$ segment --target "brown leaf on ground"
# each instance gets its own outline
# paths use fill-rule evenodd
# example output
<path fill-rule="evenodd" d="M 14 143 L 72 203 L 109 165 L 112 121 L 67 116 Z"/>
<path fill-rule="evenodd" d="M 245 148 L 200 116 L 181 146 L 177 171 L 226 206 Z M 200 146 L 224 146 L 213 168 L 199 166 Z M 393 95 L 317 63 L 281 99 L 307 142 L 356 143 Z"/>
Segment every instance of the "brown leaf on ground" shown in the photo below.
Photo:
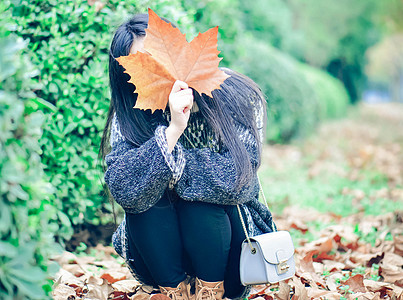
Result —
<path fill-rule="evenodd" d="M 332 291 L 337 291 L 337 287 L 340 285 L 336 282 L 339 281 L 342 279 L 342 275 L 339 271 L 338 273 L 334 273 L 327 277 L 326 282 L 326 284 L 329 290 Z"/>
<path fill-rule="evenodd" d="M 53 290 L 52 295 L 55 300 L 65 300 L 70 298 L 71 297 L 75 297 L 71 299 L 75 299 L 76 295 L 76 292 L 74 288 L 63 284 L 58 286 Z"/>
<path fill-rule="evenodd" d="M 322 262 L 324 266 L 324 269 L 331 273 L 336 271 L 340 271 L 345 268 L 345 264 L 337 261 L 329 260 L 323 260 Z"/>
<path fill-rule="evenodd" d="M 315 252 L 315 250 L 309 252 L 300 260 L 299 265 L 300 267 L 302 272 L 307 272 L 315 274 L 315 271 L 313 265 L 313 258 L 312 260 L 313 255 Z"/>
<path fill-rule="evenodd" d="M 305 288 L 305 285 L 301 283 L 301 281 L 298 277 L 294 276 L 292 279 L 292 284 L 294 285 L 295 289 L 294 295 L 293 295 L 291 299 L 294 300 L 303 300 L 308 298 L 307 291 Z"/>
<path fill-rule="evenodd" d="M 291 228 L 296 229 L 304 233 L 306 233 L 308 231 L 308 227 L 302 222 L 297 219 L 296 219 L 288 226 Z"/>
<path fill-rule="evenodd" d="M 360 274 L 358 274 L 354 276 L 345 281 L 344 284 L 349 286 L 349 290 L 350 290 L 356 293 L 360 292 L 362 293 L 366 293 L 367 291 L 365 287 L 363 282 L 364 276 Z"/>
<path fill-rule="evenodd" d="M 172 299 L 167 296 L 163 294 L 158 293 L 160 294 L 155 294 L 151 296 L 150 300 L 170 300 Z"/>
<path fill-rule="evenodd" d="M 333 291 L 320 290 L 318 289 L 308 288 L 308 297 L 304 299 L 319 299 L 340 300 L 342 295 L 340 293 Z"/>
<path fill-rule="evenodd" d="M 394 282 L 402 279 L 403 277 L 403 268 L 402 270 L 401 266 L 391 265 L 389 264 L 387 265 L 383 263 L 380 266 L 380 275 L 383 277 L 386 282 L 390 282 L 394 283 Z"/>
<path fill-rule="evenodd" d="M 381 282 L 377 281 L 369 280 L 364 279 L 363 281 L 365 286 L 369 292 L 370 291 L 376 293 L 378 292 L 383 295 L 387 294 L 394 289 L 390 283 Z"/>
<path fill-rule="evenodd" d="M 113 291 L 111 287 L 108 283 L 107 280 L 99 278 L 92 276 L 91 276 L 86 280 L 85 284 L 88 290 L 86 294 L 86 298 L 91 299 L 108 299 L 108 295 Z"/>
<path fill-rule="evenodd" d="M 108 271 L 101 275 L 101 278 L 105 279 L 110 283 L 115 283 L 115 282 L 127 279 L 126 276 L 121 274 L 120 272 L 116 271 Z"/>
<path fill-rule="evenodd" d="M 394 253 L 398 255 L 403 256 L 403 236 L 394 236 Z"/>
<path fill-rule="evenodd" d="M 146 293 L 137 293 L 135 294 L 128 299 L 132 300 L 146 300 L 150 299 L 150 294 Z M 164 299 L 159 299 L 162 300 Z"/>
<path fill-rule="evenodd" d="M 276 299 L 281 300 L 289 300 L 290 298 L 290 290 L 291 290 L 290 286 L 286 283 L 282 281 L 282 282 L 279 283 L 279 290 L 276 294 Z"/>
<path fill-rule="evenodd" d="M 133 280 L 133 279 L 131 280 L 121 280 L 116 282 L 111 285 L 114 290 L 120 291 L 126 293 L 134 293 L 141 285 L 137 280 Z"/>
<path fill-rule="evenodd" d="M 351 300 L 372 300 L 379 299 L 379 295 L 374 294 L 376 293 L 367 292 L 365 293 L 355 293 L 348 296 L 348 299 Z"/>

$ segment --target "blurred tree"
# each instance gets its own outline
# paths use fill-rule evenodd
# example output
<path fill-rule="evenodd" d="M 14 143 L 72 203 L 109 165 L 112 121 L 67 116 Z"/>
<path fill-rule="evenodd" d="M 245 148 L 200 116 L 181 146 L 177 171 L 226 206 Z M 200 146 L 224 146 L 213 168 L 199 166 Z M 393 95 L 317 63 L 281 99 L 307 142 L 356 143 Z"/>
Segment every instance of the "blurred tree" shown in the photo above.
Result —
<path fill-rule="evenodd" d="M 303 42 L 301 46 L 299 59 L 307 62 L 312 65 L 326 69 L 334 76 L 342 80 L 346 87 L 353 102 L 357 101 L 360 97 L 361 91 L 365 81 L 364 71 L 365 59 L 363 53 L 380 39 L 381 35 L 381 29 L 379 26 L 379 16 L 382 3 L 376 0 L 360 1 L 355 1 L 341 0 L 336 2 L 331 0 L 324 0 L 320 1 L 310 0 L 303 1 L 293 0 L 288 0 L 294 16 L 294 27 L 303 33 Z"/>
<path fill-rule="evenodd" d="M 366 69 L 369 80 L 369 88 L 374 88 L 378 90 L 389 90 L 389 96 L 394 101 L 403 101 L 403 14 L 403 1 L 399 0 L 387 0 L 383 2 L 382 9 L 380 13 L 380 21 L 386 33 L 386 37 L 380 42 L 368 50 L 366 54 L 369 63 Z"/>
<path fill-rule="evenodd" d="M 299 64 L 290 54 L 303 60 L 303 31 L 296 26 L 297 22 L 294 18 L 290 5 L 285 0 L 258 0 L 251 2 L 246 6 L 239 0 L 212 0 L 206 1 L 182 0 L 184 8 L 195 17 L 195 26 L 198 31 L 204 31 L 210 27 L 219 25 L 219 49 L 225 54 L 221 65 L 235 69 L 249 76 L 258 83 L 267 97 L 269 105 L 269 131 L 267 135 L 267 140 L 281 142 L 310 133 L 317 124 L 320 116 L 340 116 L 347 104 L 343 86 L 339 86 L 324 72 L 314 72 L 307 68 L 299 67 Z M 336 102 L 337 112 L 327 112 L 332 107 L 327 104 L 329 99 Z M 317 82 L 325 83 L 318 93 L 315 86 Z M 339 98 L 323 97 L 328 93 L 334 93 Z"/>
<path fill-rule="evenodd" d="M 384 0 L 386 1 L 382 1 L 382 21 L 385 25 L 388 31 L 392 33 L 401 32 L 403 31 L 403 1 L 401 0 Z"/>
<path fill-rule="evenodd" d="M 371 81 L 388 87 L 390 95 L 393 101 L 403 101 L 403 34 L 398 34 L 388 37 L 367 51 L 367 56 L 369 63 L 366 69 Z"/>

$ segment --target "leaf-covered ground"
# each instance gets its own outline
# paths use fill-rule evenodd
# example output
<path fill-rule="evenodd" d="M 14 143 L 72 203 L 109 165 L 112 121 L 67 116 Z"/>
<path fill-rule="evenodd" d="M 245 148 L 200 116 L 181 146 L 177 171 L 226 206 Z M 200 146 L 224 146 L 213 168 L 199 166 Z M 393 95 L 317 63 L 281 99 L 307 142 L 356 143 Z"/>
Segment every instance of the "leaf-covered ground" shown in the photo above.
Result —
<path fill-rule="evenodd" d="M 297 271 L 294 278 L 276 285 L 258 286 L 254 288 L 250 298 L 262 300 L 283 299 L 403 299 L 403 113 L 403 106 L 396 104 L 379 104 L 375 105 L 361 105 L 352 111 L 347 119 L 328 122 L 321 127 L 317 134 L 292 144 L 267 146 L 264 151 L 264 160 L 260 173 L 266 196 L 279 228 L 291 231 L 296 249 Z M 89 249 L 87 253 L 66 253 L 54 259 L 63 267 L 56 275 L 53 293 L 55 299 L 148 299 L 151 293 L 158 292 L 147 286 L 142 286 L 134 280 L 120 257 L 116 255 L 112 247 L 99 246 Z"/>

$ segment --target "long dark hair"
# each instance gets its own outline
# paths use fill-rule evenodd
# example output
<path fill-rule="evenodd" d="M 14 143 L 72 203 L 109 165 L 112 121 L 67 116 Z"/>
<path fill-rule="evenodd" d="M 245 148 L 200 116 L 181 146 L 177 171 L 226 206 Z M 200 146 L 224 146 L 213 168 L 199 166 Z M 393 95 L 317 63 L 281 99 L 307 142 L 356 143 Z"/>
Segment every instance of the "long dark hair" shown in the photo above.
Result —
<path fill-rule="evenodd" d="M 233 158 L 238 176 L 236 184 L 238 190 L 248 183 L 254 172 L 252 168 L 260 166 L 260 156 L 253 167 L 250 161 L 248 153 L 244 145 L 240 140 L 235 125 L 235 121 L 243 125 L 252 135 L 256 141 L 260 141 L 254 113 L 249 102 L 256 102 L 263 107 L 264 115 L 263 120 L 266 120 L 265 99 L 258 85 L 246 76 L 226 68 L 221 69 L 231 76 L 217 89 L 212 92 L 213 99 L 203 94 L 201 95 L 194 90 L 193 95 L 202 115 L 223 143 L 225 148 Z M 162 111 L 158 110 L 153 113 L 149 110 L 132 109 L 137 99 L 134 85 L 127 82 L 130 78 L 116 60 L 117 56 L 127 56 L 133 43 L 137 38 L 145 36 L 145 30 L 148 24 L 148 14 L 137 14 L 119 27 L 116 31 L 111 44 L 109 55 L 109 74 L 111 94 L 111 102 L 103 135 L 100 146 L 99 156 L 103 162 L 107 153 L 111 150 L 109 145 L 110 129 L 114 113 L 116 114 L 123 135 L 128 142 L 137 147 L 153 137 L 155 128 L 149 124 L 164 123 Z M 258 151 L 261 152 L 261 144 L 257 142 Z M 106 171 L 105 162 L 102 169 Z M 109 198 L 113 201 L 108 190 Z"/>

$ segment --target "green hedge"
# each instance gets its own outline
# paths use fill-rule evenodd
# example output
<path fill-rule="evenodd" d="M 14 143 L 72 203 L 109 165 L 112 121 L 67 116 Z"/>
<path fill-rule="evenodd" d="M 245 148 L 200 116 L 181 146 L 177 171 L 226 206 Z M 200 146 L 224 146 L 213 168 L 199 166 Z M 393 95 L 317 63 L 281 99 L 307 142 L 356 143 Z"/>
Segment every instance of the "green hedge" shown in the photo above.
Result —
<path fill-rule="evenodd" d="M 70 238 L 74 227 L 84 224 L 100 225 L 112 222 L 112 209 L 102 188 L 103 174 L 97 155 L 109 105 L 109 87 L 107 70 L 109 45 L 114 31 L 125 19 L 138 12 L 145 12 L 150 5 L 157 13 L 175 21 L 181 19 L 180 27 L 189 28 L 190 23 L 178 1 L 169 1 L 165 0 L 153 1 L 122 1 L 114 0 L 101 2 L 105 4 L 102 8 L 90 5 L 88 0 L 38 1 L 16 1 L 13 5 L 13 15 L 18 25 L 15 32 L 29 42 L 25 52 L 32 56 L 32 62 L 41 72 L 33 77 L 37 84 L 34 92 L 48 102 L 37 102 L 34 109 L 41 110 L 46 114 L 43 136 L 40 141 L 42 152 L 41 158 L 44 165 L 47 181 L 56 188 L 50 195 L 51 201 L 57 212 L 54 216 L 56 222 L 63 224 L 57 233 L 61 242 Z"/>
<path fill-rule="evenodd" d="M 42 111 L 36 111 L 34 103 L 42 101 L 32 91 L 35 87 L 35 82 L 31 79 L 40 72 L 30 62 L 30 56 L 21 54 L 28 44 L 10 32 L 16 25 L 8 8 L 8 2 L 1 2 L 0 7 L 0 13 L 2 17 L 0 21 L 0 172 L 0 233 L 1 237 L 0 246 L 0 299 L 46 299 L 52 282 L 47 279 L 47 274 L 57 271 L 57 266 L 48 263 L 49 256 L 63 250 L 55 244 L 53 235 L 60 227 L 51 221 L 52 216 L 57 213 L 56 208 L 51 204 L 49 195 L 55 192 L 54 187 L 46 181 L 40 156 L 42 152 L 39 142 L 42 132 L 41 127 L 45 119 Z"/>
<path fill-rule="evenodd" d="M 244 36 L 237 44 L 242 45 L 244 54 L 234 63 L 241 71 L 249 76 L 258 83 L 267 97 L 268 103 L 268 126 L 266 136 L 267 140 L 279 142 L 289 141 L 293 137 L 305 135 L 313 130 L 318 121 L 318 99 L 312 87 L 301 75 L 296 61 L 289 56 L 263 42 L 252 37 Z"/>
<path fill-rule="evenodd" d="M 332 116 L 340 116 L 345 112 L 348 105 L 348 98 L 347 93 L 341 82 L 322 71 L 299 62 L 290 56 L 249 35 L 245 34 L 238 39 L 237 43 L 242 53 L 232 65 L 255 80 L 261 87 L 268 100 L 268 125 L 266 139 L 271 142 L 287 142 L 293 138 L 305 136 L 313 132 L 320 121 Z"/>
<path fill-rule="evenodd" d="M 314 89 L 318 99 L 319 111 L 319 119 L 324 120 L 330 118 L 335 118 L 345 116 L 350 100 L 347 91 L 341 81 L 337 79 L 325 72 L 305 64 L 299 64 L 300 71 L 301 71 L 307 81 Z"/>

